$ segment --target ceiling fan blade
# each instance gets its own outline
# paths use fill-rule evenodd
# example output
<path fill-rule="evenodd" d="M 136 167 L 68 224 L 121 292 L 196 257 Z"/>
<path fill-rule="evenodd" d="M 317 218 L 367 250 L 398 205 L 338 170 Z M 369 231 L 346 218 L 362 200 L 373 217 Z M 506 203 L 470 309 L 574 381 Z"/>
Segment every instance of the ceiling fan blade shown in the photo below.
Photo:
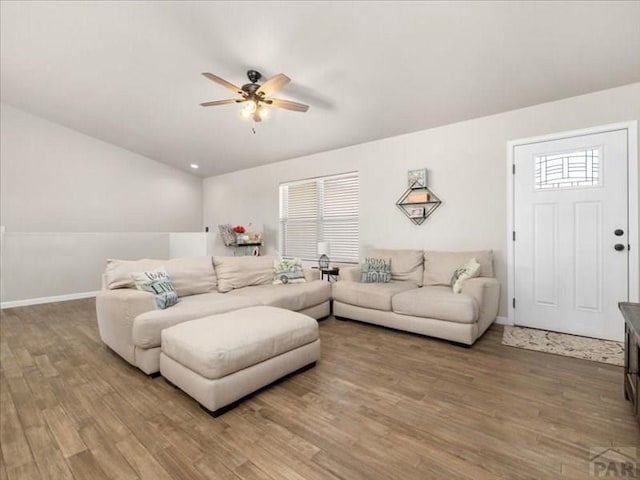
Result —
<path fill-rule="evenodd" d="M 206 102 L 199 104 L 204 107 L 222 105 L 233 103 L 240 103 L 243 101 L 239 99 L 225 99 L 227 100 L 222 100 Z"/>
<path fill-rule="evenodd" d="M 304 104 L 287 100 L 277 99 L 269 99 L 264 102 L 273 106 L 293 111 L 304 112 L 308 111 L 309 106 Z"/>
<path fill-rule="evenodd" d="M 214 82 L 238 94 L 243 95 L 244 93 L 240 88 L 233 84 L 217 76 L 210 73 L 202 73 L 202 75 Z"/>
<path fill-rule="evenodd" d="M 283 87 L 285 85 L 291 81 L 285 74 L 280 73 L 272 77 L 268 80 L 259 88 L 256 93 L 261 95 L 267 96 Z"/>

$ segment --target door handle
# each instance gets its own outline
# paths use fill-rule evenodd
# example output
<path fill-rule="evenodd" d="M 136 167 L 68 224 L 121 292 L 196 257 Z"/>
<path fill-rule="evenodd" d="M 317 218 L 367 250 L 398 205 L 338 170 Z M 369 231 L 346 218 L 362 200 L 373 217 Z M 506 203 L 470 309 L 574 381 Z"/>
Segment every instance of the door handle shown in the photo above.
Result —
<path fill-rule="evenodd" d="M 614 249 L 617 251 L 621 251 L 625 250 L 625 246 L 622 244 L 619 243 L 614 245 Z"/>
<path fill-rule="evenodd" d="M 617 229 L 614 231 L 614 235 L 617 236 L 622 236 L 624 233 L 625 232 L 621 229 Z"/>

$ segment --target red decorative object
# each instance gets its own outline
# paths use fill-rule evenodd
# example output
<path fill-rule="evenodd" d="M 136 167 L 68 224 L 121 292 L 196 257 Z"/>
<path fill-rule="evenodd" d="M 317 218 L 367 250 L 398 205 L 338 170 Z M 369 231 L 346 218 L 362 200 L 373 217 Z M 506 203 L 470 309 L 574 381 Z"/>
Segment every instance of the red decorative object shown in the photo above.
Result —
<path fill-rule="evenodd" d="M 233 231 L 238 234 L 242 234 L 245 233 L 245 229 L 243 226 L 239 225 L 238 225 L 234 227 L 233 226 Z"/>

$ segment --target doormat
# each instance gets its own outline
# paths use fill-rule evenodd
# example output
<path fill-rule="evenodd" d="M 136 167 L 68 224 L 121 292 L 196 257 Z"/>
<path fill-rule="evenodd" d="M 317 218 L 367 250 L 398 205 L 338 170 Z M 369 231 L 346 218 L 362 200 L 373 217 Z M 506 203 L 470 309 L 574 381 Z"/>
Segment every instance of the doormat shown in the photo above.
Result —
<path fill-rule="evenodd" d="M 502 344 L 508 346 L 588 360 L 620 366 L 624 366 L 624 343 L 597 339 L 516 326 L 504 326 Z"/>

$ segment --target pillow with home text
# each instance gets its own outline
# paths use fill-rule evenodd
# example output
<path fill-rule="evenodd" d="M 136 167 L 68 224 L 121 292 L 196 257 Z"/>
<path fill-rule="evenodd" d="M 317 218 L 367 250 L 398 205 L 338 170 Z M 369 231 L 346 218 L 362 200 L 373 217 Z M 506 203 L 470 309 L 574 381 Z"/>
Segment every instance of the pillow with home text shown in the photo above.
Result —
<path fill-rule="evenodd" d="M 390 258 L 384 258 L 366 257 L 361 265 L 361 283 L 389 283 L 391 280 L 391 262 Z"/>

